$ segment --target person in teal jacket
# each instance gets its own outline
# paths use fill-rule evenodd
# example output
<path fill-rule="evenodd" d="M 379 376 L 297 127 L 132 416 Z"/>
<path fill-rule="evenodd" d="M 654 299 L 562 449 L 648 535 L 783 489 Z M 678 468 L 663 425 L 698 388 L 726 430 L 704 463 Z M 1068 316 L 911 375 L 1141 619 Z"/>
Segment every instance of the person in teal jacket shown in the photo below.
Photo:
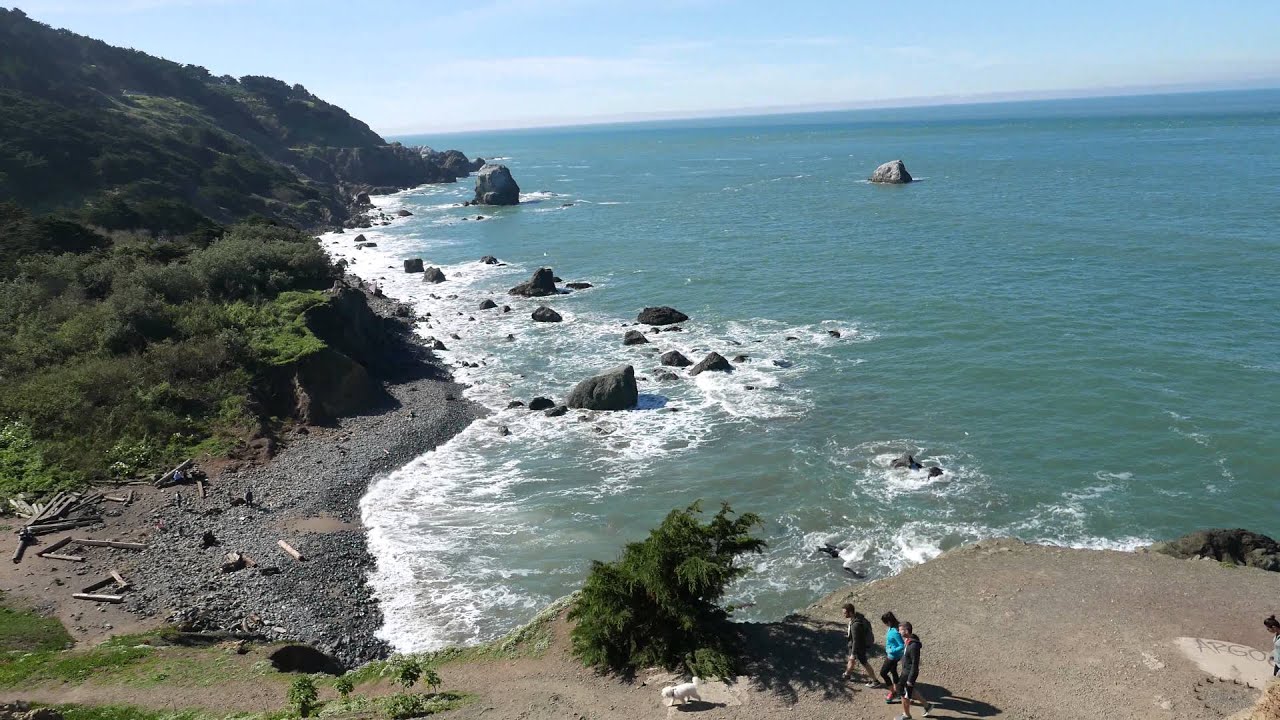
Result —
<path fill-rule="evenodd" d="M 886 627 L 884 645 L 886 655 L 880 666 L 879 674 L 885 684 L 889 689 L 886 699 L 886 703 L 892 703 L 896 701 L 896 689 L 899 683 L 898 665 L 903 655 L 905 644 L 898 629 L 899 622 L 893 612 L 885 612 L 880 619 Z"/>

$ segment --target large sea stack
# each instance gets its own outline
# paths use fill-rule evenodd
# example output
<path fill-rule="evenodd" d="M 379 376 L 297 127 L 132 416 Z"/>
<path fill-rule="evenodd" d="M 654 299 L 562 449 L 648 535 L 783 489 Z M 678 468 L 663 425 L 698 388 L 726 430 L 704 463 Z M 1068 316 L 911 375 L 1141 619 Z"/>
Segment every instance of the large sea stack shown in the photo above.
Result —
<path fill-rule="evenodd" d="M 514 205 L 519 203 L 520 188 L 505 165 L 495 164 L 487 164 L 479 170 L 476 179 L 474 203 L 489 205 Z"/>
<path fill-rule="evenodd" d="M 871 183 L 894 184 L 905 184 L 913 181 L 912 177 L 907 170 L 903 161 L 899 159 L 885 163 L 876 168 L 869 179 Z"/>
<path fill-rule="evenodd" d="M 555 282 L 555 276 L 552 268 L 542 268 L 534 272 L 530 280 L 519 284 L 509 290 L 508 294 L 527 297 L 539 297 L 558 294 Z"/>
<path fill-rule="evenodd" d="M 568 396 L 566 403 L 569 407 L 594 410 L 622 410 L 635 407 L 638 401 L 638 390 L 633 367 L 625 364 L 599 375 L 584 380 L 577 384 Z"/>

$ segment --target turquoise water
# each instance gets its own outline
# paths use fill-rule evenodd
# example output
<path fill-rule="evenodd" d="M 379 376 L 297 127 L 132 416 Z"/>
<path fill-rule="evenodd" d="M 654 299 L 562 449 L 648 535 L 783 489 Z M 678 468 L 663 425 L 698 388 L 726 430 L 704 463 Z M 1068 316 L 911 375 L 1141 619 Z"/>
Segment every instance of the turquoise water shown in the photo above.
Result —
<path fill-rule="evenodd" d="M 610 559 L 672 509 L 700 498 L 763 514 L 769 547 L 733 599 L 754 602 L 747 619 L 776 619 L 851 581 L 840 565 L 879 577 L 973 538 L 1001 535 L 1078 546 L 1122 548 L 1208 526 L 1238 526 L 1277 534 L 1280 385 L 1280 91 L 1247 92 L 750 118 L 400 139 L 502 159 L 520 182 L 527 202 L 514 208 L 460 208 L 473 183 L 425 188 L 378 200 L 416 214 L 370 235 L 378 249 L 352 251 L 349 235 L 324 238 L 362 274 L 434 316 L 421 333 L 445 339 L 449 361 L 485 361 L 457 373 L 494 412 L 448 445 L 373 485 L 363 511 L 380 569 L 373 578 L 387 614 L 386 637 L 407 650 L 492 638 L 579 585 L 590 559 Z M 578 378 L 627 361 L 643 376 L 641 410 L 553 419 L 504 408 L 510 398 L 562 397 Z M 549 300 L 567 321 L 550 327 L 527 319 L 538 302 L 505 297 L 504 290 L 544 265 L 596 287 Z M 675 348 L 696 359 L 707 350 L 751 356 L 733 375 L 655 383 L 656 351 Z M 692 316 L 683 333 L 651 335 L 652 345 L 623 348 L 620 337 L 641 306 L 672 304 Z M 919 181 L 903 188 L 863 182 L 877 164 L 900 157 Z M 393 267 L 409 256 L 443 267 L 450 281 L 431 287 Z M 887 467 L 904 450 L 947 469 L 940 479 Z M 475 308 L 489 294 L 516 309 L 506 316 Z M 841 562 L 812 551 L 828 540 L 847 548 Z M 486 253 L 511 264 L 494 269 L 474 262 Z"/>

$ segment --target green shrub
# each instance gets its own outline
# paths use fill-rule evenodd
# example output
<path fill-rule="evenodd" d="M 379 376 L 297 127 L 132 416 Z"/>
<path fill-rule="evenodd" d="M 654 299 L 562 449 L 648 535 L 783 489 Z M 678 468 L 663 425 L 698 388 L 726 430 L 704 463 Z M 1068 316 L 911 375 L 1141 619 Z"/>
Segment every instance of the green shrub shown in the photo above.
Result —
<path fill-rule="evenodd" d="M 421 680 L 428 688 L 435 688 L 440 685 L 441 679 L 434 669 L 425 665 L 419 657 L 412 655 L 399 655 L 392 659 L 390 666 L 391 677 L 398 684 L 406 689 L 411 688 Z"/>
<path fill-rule="evenodd" d="M 318 692 L 313 678 L 308 675 L 302 675 L 295 679 L 290 686 L 287 697 L 290 706 L 302 717 L 309 717 L 318 700 Z"/>
<path fill-rule="evenodd" d="M 45 463 L 41 450 L 32 439 L 29 426 L 22 422 L 14 420 L 4 421 L 0 420 L 0 495 L 10 496 L 21 492 L 44 491 L 53 489 L 58 483 L 53 472 Z"/>
<path fill-rule="evenodd" d="M 463 704 L 464 696 L 447 692 L 443 693 L 422 694 L 400 693 L 386 697 L 382 702 L 382 711 L 385 717 L 395 720 L 401 720 L 427 716 L 456 708 Z"/>
<path fill-rule="evenodd" d="M 736 516 L 726 503 L 708 523 L 699 522 L 700 502 L 685 509 L 672 511 L 645 540 L 628 544 L 619 560 L 610 563 L 594 562 L 569 618 L 577 621 L 572 633 L 573 653 L 586 664 L 603 669 L 623 671 L 646 666 L 681 667 L 707 676 L 728 675 L 733 669 L 736 650 L 727 612 L 718 604 L 728 585 L 748 571 L 735 562 L 740 554 L 762 552 L 765 542 L 749 533 L 763 521 L 751 512 Z"/>
<path fill-rule="evenodd" d="M 333 683 L 335 690 L 344 701 L 354 689 L 354 684 L 349 674 L 345 674 L 336 678 Z"/>

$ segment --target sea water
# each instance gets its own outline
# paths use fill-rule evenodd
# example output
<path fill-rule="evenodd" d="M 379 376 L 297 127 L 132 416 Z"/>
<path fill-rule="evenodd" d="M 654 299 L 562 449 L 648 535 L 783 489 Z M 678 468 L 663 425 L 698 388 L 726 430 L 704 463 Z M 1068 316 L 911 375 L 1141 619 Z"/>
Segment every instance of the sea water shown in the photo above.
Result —
<path fill-rule="evenodd" d="M 378 247 L 356 250 L 351 231 L 321 240 L 355 272 L 431 318 L 418 331 L 448 345 L 440 355 L 489 414 L 444 446 L 373 482 L 362 508 L 378 570 L 371 578 L 386 616 L 384 636 L 404 651 L 492 639 L 579 586 L 592 560 L 610 561 L 672 511 L 701 499 L 710 513 L 722 502 L 762 515 L 768 550 L 745 561 L 752 571 L 730 594 L 745 620 L 777 619 L 850 582 L 890 574 L 965 542 L 999 535 L 1077 547 L 1126 548 L 1214 525 L 1280 533 L 1276 469 L 1280 452 L 1280 91 L 1245 92 L 833 113 L 399 138 L 487 157 L 509 166 L 523 191 L 519 207 L 464 207 L 474 181 L 421 188 L 374 200 L 386 210 L 407 209 L 414 215 L 364 232 Z M 627 362 L 641 379 L 639 409 L 549 417 L 506 404 L 543 395 L 560 401 L 580 379 Z M 675 349 L 696 361 L 710 351 L 749 357 L 733 371 L 658 382 L 659 352 Z M 642 307 L 672 305 L 691 316 L 681 332 L 651 334 L 649 345 L 622 346 Z M 542 266 L 593 288 L 541 300 L 510 297 L 505 291 Z M 916 183 L 879 187 L 864 181 L 878 163 L 902 157 Z M 402 260 L 417 257 L 443 269 L 448 281 L 434 286 L 402 271 Z M 945 469 L 940 477 L 889 467 L 902 452 Z M 546 303 L 565 317 L 559 324 L 532 323 L 529 312 Z M 838 560 L 814 551 L 825 542 L 844 548 Z M 478 308 L 489 297 L 511 313 Z M 479 264 L 490 253 L 506 265 Z"/>

